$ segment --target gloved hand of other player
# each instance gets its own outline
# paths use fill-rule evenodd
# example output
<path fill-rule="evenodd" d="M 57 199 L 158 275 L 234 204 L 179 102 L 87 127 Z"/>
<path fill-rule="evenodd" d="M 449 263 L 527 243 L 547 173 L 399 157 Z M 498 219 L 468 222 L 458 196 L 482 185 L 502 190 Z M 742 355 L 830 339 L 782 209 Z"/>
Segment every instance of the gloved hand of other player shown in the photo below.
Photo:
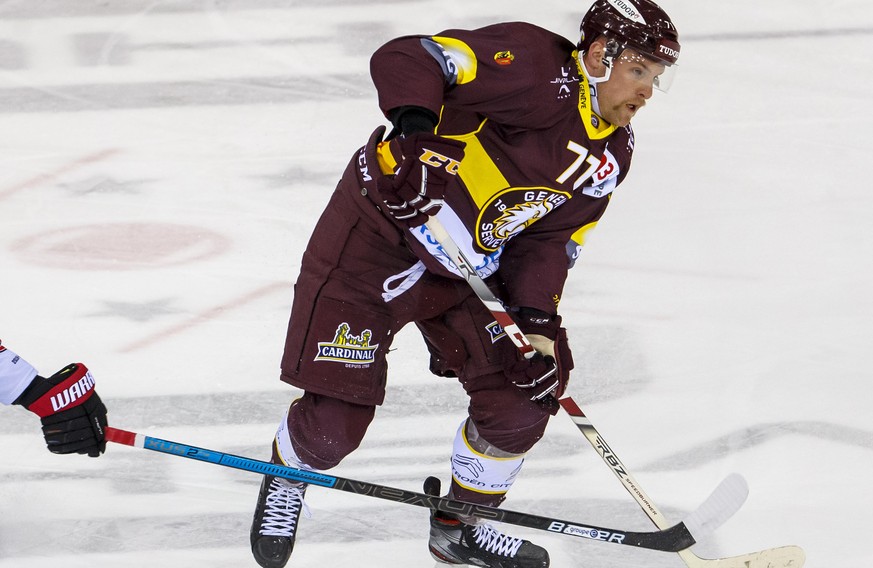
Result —
<path fill-rule="evenodd" d="M 383 176 L 377 180 L 377 187 L 389 217 L 402 228 L 409 228 L 423 225 L 429 217 L 436 214 L 442 205 L 446 186 L 457 174 L 464 152 L 465 143 L 439 136 L 429 132 L 415 132 L 395 139 L 400 155 L 399 168 L 394 176 Z"/>
<path fill-rule="evenodd" d="M 95 380 L 85 365 L 79 363 L 68 365 L 47 379 L 38 375 L 15 402 L 40 416 L 44 435 L 48 449 L 53 453 L 62 454 L 77 453 L 97 457 L 105 451 L 105 428 L 107 424 L 107 410 L 94 389 Z"/>

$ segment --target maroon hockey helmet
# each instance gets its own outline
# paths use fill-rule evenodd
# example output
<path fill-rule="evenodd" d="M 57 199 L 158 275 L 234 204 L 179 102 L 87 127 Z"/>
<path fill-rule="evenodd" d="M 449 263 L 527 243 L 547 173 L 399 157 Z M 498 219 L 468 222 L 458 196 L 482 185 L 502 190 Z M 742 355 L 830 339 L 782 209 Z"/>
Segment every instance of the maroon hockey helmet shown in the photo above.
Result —
<path fill-rule="evenodd" d="M 677 30 L 664 10 L 650 0 L 596 0 L 584 17 L 580 26 L 581 36 L 579 44 L 580 52 L 584 52 L 596 38 L 603 36 L 608 37 L 607 57 L 611 59 L 619 56 L 625 48 L 629 47 L 664 64 L 669 67 L 676 63 L 680 49 Z"/>

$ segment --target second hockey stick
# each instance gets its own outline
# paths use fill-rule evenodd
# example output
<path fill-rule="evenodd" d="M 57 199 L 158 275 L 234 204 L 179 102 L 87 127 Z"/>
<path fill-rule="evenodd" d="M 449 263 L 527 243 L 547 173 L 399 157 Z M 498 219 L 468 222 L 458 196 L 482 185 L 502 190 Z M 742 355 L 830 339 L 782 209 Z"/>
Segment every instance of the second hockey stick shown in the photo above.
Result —
<path fill-rule="evenodd" d="M 319 472 L 309 471 L 152 437 L 112 427 L 106 427 L 106 441 L 251 472 L 278 477 L 322 487 L 465 516 L 470 516 L 601 542 L 669 552 L 675 552 L 690 547 L 713 528 L 713 518 L 723 516 L 724 503 L 729 502 L 735 489 L 729 481 L 723 482 L 703 504 L 682 522 L 668 528 L 651 532 L 636 532 L 619 530 L 474 504 L 412 491 L 334 476 Z"/>
<path fill-rule="evenodd" d="M 621 482 L 625 488 L 655 525 L 660 528 L 667 527 L 669 523 L 653 502 L 640 486 L 573 399 L 568 396 L 558 401 L 585 437 Z M 784 546 L 736 556 L 716 559 L 701 558 L 689 549 L 677 551 L 681 558 L 689 568 L 802 568 L 805 561 L 805 552 L 797 546 Z"/>
<path fill-rule="evenodd" d="M 507 334 L 525 358 L 534 354 L 530 343 L 505 310 L 498 298 L 494 295 L 438 219 L 432 216 L 426 225 L 434 237 L 450 257 L 482 302 L 504 329 L 510 324 L 512 332 Z M 604 461 L 612 470 L 653 523 L 660 529 L 670 525 L 631 475 L 590 421 L 571 397 L 567 396 L 558 401 Z M 795 546 L 785 546 L 732 557 L 717 559 L 705 559 L 698 556 L 689 549 L 679 551 L 679 555 L 689 568 L 802 568 L 805 558 L 804 550 Z M 747 496 L 748 488 L 738 475 L 738 491 L 744 492 L 736 505 L 737 510 Z M 721 518 L 712 530 L 728 519 L 729 515 Z"/>

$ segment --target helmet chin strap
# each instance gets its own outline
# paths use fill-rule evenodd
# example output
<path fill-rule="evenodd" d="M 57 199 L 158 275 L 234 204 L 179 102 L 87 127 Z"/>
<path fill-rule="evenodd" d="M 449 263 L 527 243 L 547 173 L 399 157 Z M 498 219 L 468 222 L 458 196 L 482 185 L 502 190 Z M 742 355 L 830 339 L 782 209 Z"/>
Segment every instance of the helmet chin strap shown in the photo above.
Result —
<path fill-rule="evenodd" d="M 587 68 L 584 62 L 583 53 L 579 52 L 577 55 L 579 65 L 586 77 L 592 93 L 592 109 L 595 113 L 600 114 L 599 103 L 597 95 L 597 84 L 607 82 L 611 75 L 614 60 L 614 56 L 606 56 L 602 59 L 607 71 L 602 77 L 594 77 Z"/>
<path fill-rule="evenodd" d="M 603 58 L 603 62 L 606 68 L 606 71 L 603 77 L 594 77 L 587 68 L 584 61 L 584 53 L 578 52 L 577 56 L 580 67 L 585 74 L 589 84 L 594 85 L 608 81 L 611 75 L 613 65 L 614 57 L 607 56 Z"/>

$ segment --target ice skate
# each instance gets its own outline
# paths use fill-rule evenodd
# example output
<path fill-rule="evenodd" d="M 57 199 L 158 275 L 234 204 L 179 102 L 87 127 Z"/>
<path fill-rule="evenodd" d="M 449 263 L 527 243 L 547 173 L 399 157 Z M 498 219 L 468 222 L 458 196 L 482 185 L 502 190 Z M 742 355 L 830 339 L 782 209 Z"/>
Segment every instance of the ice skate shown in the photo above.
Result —
<path fill-rule="evenodd" d="M 310 516 L 303 499 L 308 484 L 292 482 L 278 477 L 265 476 L 261 486 L 250 534 L 252 553 L 258 564 L 264 568 L 283 568 L 288 561 L 292 552 L 301 513 Z"/>
<path fill-rule="evenodd" d="M 446 513 L 439 512 L 432 514 L 429 547 L 432 556 L 438 561 L 446 564 L 479 566 L 493 568 L 548 568 L 550 564 L 548 552 L 543 548 L 525 540 L 504 535 L 489 524 L 468 524 Z"/>

